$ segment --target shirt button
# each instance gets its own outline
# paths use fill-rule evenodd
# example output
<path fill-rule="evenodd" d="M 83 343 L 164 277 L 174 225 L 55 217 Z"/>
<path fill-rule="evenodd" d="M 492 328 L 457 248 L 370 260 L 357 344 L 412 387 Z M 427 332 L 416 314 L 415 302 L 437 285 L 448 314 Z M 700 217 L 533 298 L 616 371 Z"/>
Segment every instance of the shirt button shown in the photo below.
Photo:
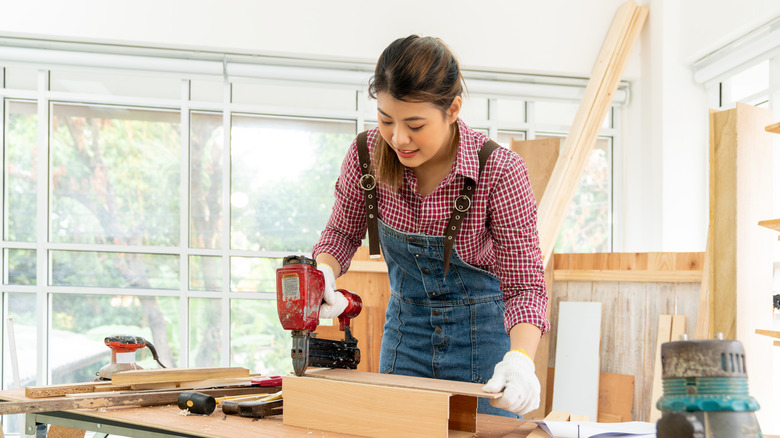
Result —
<path fill-rule="evenodd" d="M 442 331 L 440 327 L 436 327 L 435 330 L 434 330 L 436 334 L 441 334 Z"/>
<path fill-rule="evenodd" d="M 434 316 L 438 316 L 439 315 L 439 311 L 437 310 L 433 310 L 433 314 Z"/>
<path fill-rule="evenodd" d="M 419 258 L 420 256 L 420 254 L 414 254 L 415 259 L 416 258 Z"/>
<path fill-rule="evenodd" d="M 429 275 L 430 274 L 430 270 L 426 268 L 422 270 L 422 273 L 426 275 Z"/>

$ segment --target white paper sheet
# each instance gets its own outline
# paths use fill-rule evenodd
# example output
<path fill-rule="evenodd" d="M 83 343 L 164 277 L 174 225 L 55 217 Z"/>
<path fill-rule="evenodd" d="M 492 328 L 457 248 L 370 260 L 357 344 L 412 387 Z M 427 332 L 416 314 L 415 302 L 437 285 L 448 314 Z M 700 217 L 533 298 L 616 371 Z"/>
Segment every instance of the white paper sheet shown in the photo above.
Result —
<path fill-rule="evenodd" d="M 606 423 L 584 422 L 566 422 L 534 421 L 547 433 L 554 438 L 618 438 L 622 437 L 629 438 L 656 438 L 656 423 L 640 422 Z"/>

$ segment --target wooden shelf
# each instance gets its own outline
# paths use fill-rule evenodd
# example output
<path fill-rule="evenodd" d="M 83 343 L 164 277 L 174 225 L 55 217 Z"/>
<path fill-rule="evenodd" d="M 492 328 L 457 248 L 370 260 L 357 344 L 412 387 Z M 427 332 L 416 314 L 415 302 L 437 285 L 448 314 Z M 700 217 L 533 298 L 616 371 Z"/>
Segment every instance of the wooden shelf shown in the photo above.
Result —
<path fill-rule="evenodd" d="M 780 122 L 766 126 L 765 129 L 768 133 L 769 132 L 777 134 L 780 134 Z"/>

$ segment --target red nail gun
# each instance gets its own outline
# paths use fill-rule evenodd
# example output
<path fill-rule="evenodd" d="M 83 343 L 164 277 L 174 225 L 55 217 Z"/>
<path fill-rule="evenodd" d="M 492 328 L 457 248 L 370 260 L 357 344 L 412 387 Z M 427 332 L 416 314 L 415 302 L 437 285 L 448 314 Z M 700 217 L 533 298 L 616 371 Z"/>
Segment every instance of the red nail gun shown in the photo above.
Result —
<path fill-rule="evenodd" d="M 340 329 L 345 332 L 344 340 L 340 341 L 316 338 L 316 333 L 312 333 L 318 325 L 320 305 L 322 304 L 325 286 L 324 276 L 316 267 L 316 261 L 302 256 L 289 256 L 284 258 L 282 267 L 277 270 L 277 308 L 279 317 L 284 329 L 292 331 L 292 348 L 291 353 L 295 375 L 302 376 L 309 365 L 316 367 L 355 369 L 360 361 L 360 352 L 357 347 L 357 340 L 352 335 L 350 329 L 350 320 L 358 315 L 362 309 L 362 301 L 358 295 L 339 288 L 337 292 L 343 294 L 349 303 L 343 313 L 338 317 Z"/>

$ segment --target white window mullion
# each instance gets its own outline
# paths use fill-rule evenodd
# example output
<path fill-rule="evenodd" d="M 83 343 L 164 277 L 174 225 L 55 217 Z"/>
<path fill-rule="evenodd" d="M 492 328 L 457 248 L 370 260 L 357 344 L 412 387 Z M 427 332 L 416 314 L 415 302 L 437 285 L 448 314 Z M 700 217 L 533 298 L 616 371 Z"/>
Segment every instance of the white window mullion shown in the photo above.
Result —
<path fill-rule="evenodd" d="M 179 367 L 189 367 L 189 292 L 189 216 L 190 182 L 189 168 L 190 120 L 189 98 L 190 94 L 190 80 L 182 79 L 181 84 L 181 101 L 180 158 L 180 235 L 179 239 L 180 255 L 180 295 L 179 302 L 180 324 Z"/>
<path fill-rule="evenodd" d="M 221 350 L 220 363 L 224 366 L 229 366 L 231 346 L 230 339 L 230 249 L 231 208 L 230 198 L 231 192 L 231 122 L 232 115 L 231 108 L 231 84 L 225 71 L 223 97 L 223 164 L 222 197 L 223 211 L 221 241 L 223 254 L 222 259 L 222 270 L 223 274 L 221 296 L 221 318 L 223 330 L 221 330 L 221 344 L 226 347 Z"/>
<path fill-rule="evenodd" d="M 38 341 L 37 346 L 37 362 L 36 367 L 37 385 L 48 384 L 51 378 L 48 368 L 48 356 L 50 317 L 50 303 L 47 290 L 50 268 L 47 243 L 48 239 L 49 190 L 49 142 L 50 120 L 50 103 L 46 96 L 48 90 L 49 78 L 49 70 L 38 70 L 38 95 L 37 110 L 38 128 L 37 143 L 38 159 L 36 181 L 38 186 L 36 203 L 37 207 L 36 228 L 37 236 L 36 243 L 36 328 Z"/>

